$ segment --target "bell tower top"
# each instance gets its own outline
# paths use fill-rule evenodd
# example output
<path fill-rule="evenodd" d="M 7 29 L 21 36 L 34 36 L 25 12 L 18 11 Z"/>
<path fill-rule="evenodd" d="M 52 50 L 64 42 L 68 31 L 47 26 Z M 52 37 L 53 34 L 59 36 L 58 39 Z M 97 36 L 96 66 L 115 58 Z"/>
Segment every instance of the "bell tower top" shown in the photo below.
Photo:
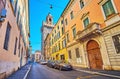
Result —
<path fill-rule="evenodd" d="M 46 23 L 52 25 L 53 23 L 53 18 L 51 14 L 49 13 L 47 17 L 46 18 Z"/>

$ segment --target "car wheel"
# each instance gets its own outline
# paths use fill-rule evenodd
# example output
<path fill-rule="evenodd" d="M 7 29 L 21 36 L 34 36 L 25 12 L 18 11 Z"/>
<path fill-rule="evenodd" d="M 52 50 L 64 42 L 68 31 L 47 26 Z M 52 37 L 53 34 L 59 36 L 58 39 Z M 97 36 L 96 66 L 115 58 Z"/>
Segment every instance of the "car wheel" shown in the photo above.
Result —
<path fill-rule="evenodd" d="M 62 67 L 59 67 L 60 72 L 62 69 Z"/>
<path fill-rule="evenodd" d="M 54 69 L 56 69 L 56 66 L 54 66 Z"/>

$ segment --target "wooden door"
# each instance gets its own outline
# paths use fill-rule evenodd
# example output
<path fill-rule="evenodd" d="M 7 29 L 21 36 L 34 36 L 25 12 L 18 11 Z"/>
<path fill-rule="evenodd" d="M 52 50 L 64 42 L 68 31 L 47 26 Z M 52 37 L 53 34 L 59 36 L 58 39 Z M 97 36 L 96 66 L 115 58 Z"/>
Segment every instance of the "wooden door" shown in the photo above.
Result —
<path fill-rule="evenodd" d="M 90 68 L 95 69 L 102 69 L 103 64 L 100 50 L 99 45 L 96 41 L 92 40 L 90 40 L 87 45 L 88 58 L 89 60 Z"/>

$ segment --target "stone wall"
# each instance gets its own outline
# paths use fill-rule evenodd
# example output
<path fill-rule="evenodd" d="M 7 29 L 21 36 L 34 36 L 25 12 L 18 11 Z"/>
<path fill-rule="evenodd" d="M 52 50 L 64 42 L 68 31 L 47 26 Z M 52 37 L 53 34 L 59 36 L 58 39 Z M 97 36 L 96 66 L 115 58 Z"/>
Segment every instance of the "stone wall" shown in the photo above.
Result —
<path fill-rule="evenodd" d="M 113 41 L 112 36 L 119 34 L 120 34 L 120 21 L 119 23 L 115 23 L 115 24 L 111 26 L 107 26 L 112 28 L 105 30 L 103 34 L 106 45 L 107 50 L 110 62 L 111 66 L 113 70 L 120 70 L 120 54 L 117 54 L 115 48 Z"/>

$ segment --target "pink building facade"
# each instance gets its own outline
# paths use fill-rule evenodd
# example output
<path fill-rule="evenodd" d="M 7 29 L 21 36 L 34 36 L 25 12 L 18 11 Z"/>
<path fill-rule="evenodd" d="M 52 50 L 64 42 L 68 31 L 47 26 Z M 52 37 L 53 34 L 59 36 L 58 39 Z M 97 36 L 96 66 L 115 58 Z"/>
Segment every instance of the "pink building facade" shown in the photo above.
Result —
<path fill-rule="evenodd" d="M 0 79 L 2 79 L 3 77 L 3 79 L 15 71 L 22 66 L 26 64 L 27 60 L 26 59 L 28 58 L 26 58 L 28 54 L 26 53 L 28 53 L 26 48 L 27 48 L 23 39 L 22 31 L 21 30 L 22 26 L 19 18 L 20 13 L 19 13 L 17 4 L 18 4 L 17 0 L 16 1 L 15 3 L 15 0 L 0 0 L 0 13 L 1 13 L 3 8 L 7 11 L 6 14 L 6 16 L 3 21 L 0 21 Z"/>

